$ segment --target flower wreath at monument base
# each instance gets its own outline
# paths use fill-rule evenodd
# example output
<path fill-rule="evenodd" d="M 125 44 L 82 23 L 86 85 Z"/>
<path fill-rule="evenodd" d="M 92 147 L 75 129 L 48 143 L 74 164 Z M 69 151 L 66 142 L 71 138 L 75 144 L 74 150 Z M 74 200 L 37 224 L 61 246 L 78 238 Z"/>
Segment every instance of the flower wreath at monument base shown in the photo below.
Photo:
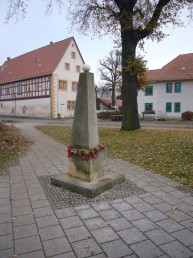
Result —
<path fill-rule="evenodd" d="M 97 147 L 96 147 L 92 149 L 81 149 L 73 148 L 72 146 L 68 146 L 68 157 L 71 157 L 73 155 L 77 155 L 82 157 L 82 159 L 88 159 L 93 158 L 91 159 L 96 159 L 98 156 L 99 151 L 103 150 L 105 148 L 103 144 L 98 144 Z"/>

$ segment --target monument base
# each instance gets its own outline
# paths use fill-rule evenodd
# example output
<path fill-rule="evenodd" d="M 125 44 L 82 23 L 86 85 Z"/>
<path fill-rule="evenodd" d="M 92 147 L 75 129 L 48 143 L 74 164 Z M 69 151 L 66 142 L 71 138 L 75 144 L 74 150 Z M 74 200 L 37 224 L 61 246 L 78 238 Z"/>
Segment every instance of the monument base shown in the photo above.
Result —
<path fill-rule="evenodd" d="M 98 180 L 92 182 L 88 182 L 80 181 L 79 179 L 69 176 L 69 174 L 62 174 L 51 177 L 51 184 L 57 186 L 62 187 L 71 191 L 74 192 L 78 193 L 89 198 L 93 198 L 102 193 L 106 191 L 116 185 L 124 182 L 125 181 L 125 177 L 124 175 L 120 175 L 112 172 L 109 172 L 103 177 Z"/>
<path fill-rule="evenodd" d="M 69 167 L 68 171 L 70 176 L 74 177 L 82 181 L 89 182 L 95 181 L 105 176 L 106 173 L 108 173 L 108 164 L 107 151 L 108 150 L 104 149 L 98 153 L 98 157 L 95 159 L 90 158 L 88 159 L 84 159 L 80 156 L 76 155 L 72 155 L 69 159 Z"/>

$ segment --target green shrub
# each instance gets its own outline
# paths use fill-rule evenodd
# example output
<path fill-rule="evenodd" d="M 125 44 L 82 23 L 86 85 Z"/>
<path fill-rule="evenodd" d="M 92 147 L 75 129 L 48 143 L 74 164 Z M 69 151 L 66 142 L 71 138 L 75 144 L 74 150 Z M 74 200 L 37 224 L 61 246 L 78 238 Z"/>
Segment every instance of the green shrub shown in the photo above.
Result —
<path fill-rule="evenodd" d="M 188 121 L 193 120 L 193 112 L 191 111 L 185 111 L 187 112 L 183 112 L 182 115 L 182 119 L 186 121 Z"/>
<path fill-rule="evenodd" d="M 99 115 L 100 113 L 99 117 L 102 119 L 110 119 L 111 117 L 111 115 L 122 115 L 122 112 L 120 111 L 115 111 L 109 112 L 111 111 L 107 111 L 105 112 L 100 112 Z"/>

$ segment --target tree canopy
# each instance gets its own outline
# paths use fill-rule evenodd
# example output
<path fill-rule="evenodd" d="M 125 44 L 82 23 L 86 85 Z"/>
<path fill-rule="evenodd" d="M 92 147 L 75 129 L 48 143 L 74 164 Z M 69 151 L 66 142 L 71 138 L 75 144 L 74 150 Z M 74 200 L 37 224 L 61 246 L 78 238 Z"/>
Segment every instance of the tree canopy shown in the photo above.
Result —
<path fill-rule="evenodd" d="M 140 128 L 138 116 L 137 97 L 138 73 L 140 69 L 137 65 L 138 61 L 136 57 L 136 50 L 137 46 L 143 46 L 143 42 L 145 38 L 160 41 L 165 37 L 163 27 L 171 25 L 174 27 L 183 25 L 183 21 L 181 19 L 181 14 L 184 9 L 187 13 L 186 17 L 191 20 L 193 16 L 193 0 L 47 0 L 47 12 L 49 12 L 54 4 L 57 4 L 62 11 L 62 7 L 68 10 L 73 29 L 75 29 L 85 35 L 93 35 L 99 37 L 108 34 L 112 37 L 116 44 L 119 44 L 122 48 L 122 93 L 123 113 L 122 130 L 136 130 Z M 6 19 L 8 20 L 13 17 L 17 17 L 19 14 L 25 16 L 27 4 L 29 0 L 10 0 Z"/>

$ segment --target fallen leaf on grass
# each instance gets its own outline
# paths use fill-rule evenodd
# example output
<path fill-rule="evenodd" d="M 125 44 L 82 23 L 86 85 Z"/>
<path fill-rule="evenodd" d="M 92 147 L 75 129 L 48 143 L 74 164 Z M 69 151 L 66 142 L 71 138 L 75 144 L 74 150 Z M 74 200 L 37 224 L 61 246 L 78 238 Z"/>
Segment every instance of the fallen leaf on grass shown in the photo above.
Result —
<path fill-rule="evenodd" d="M 89 244 L 86 244 L 85 247 L 87 249 L 91 248 L 90 247 Z"/>

